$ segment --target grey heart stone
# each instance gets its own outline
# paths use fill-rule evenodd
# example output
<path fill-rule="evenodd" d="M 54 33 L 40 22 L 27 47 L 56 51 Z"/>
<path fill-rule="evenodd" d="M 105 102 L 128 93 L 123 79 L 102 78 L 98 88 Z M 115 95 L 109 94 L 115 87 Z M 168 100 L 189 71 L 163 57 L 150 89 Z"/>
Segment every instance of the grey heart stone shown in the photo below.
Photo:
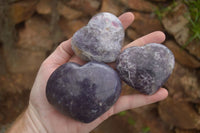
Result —
<path fill-rule="evenodd" d="M 119 73 L 121 79 L 125 81 L 126 83 L 140 92 L 144 94 L 150 95 L 155 93 L 165 82 L 168 78 L 172 72 L 174 67 L 174 56 L 172 52 L 166 47 L 164 45 L 153 43 L 140 47 L 132 47 L 128 48 L 121 53 L 117 60 L 117 69 Z"/>

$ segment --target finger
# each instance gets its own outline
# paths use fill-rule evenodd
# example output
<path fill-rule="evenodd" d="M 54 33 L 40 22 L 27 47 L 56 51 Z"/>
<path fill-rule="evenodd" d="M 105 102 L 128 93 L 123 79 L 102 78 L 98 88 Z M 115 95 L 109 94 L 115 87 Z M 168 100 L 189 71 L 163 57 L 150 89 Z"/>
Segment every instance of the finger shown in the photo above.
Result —
<path fill-rule="evenodd" d="M 128 13 L 125 13 L 120 16 L 119 17 L 120 20 L 125 30 L 128 26 L 130 26 L 134 19 L 134 15 L 130 12 L 126 12 Z"/>
<path fill-rule="evenodd" d="M 134 46 L 142 46 L 149 43 L 162 43 L 165 39 L 165 34 L 163 32 L 159 31 L 154 31 L 156 32 L 153 32 L 142 37 L 130 43 L 124 47 L 123 46 L 122 51 L 126 49 L 127 48 Z"/>
<path fill-rule="evenodd" d="M 115 114 L 120 112 L 126 110 L 130 109 L 135 108 L 146 105 L 160 101 L 164 99 L 168 96 L 168 91 L 166 89 L 162 88 L 160 88 L 155 94 L 151 95 L 144 95 L 140 94 L 132 95 L 125 95 L 120 97 L 117 102 L 112 108 L 113 108 L 113 113 Z"/>
<path fill-rule="evenodd" d="M 168 91 L 166 89 L 162 88 L 160 88 L 158 92 L 157 92 L 153 95 L 143 95 L 141 94 L 121 96 L 118 100 L 113 107 L 112 107 L 106 112 L 94 121 L 93 122 L 89 124 L 89 126 L 94 128 L 95 127 L 114 114 L 118 113 L 122 111 L 135 108 L 146 105 L 160 101 L 164 99 L 168 96 Z"/>

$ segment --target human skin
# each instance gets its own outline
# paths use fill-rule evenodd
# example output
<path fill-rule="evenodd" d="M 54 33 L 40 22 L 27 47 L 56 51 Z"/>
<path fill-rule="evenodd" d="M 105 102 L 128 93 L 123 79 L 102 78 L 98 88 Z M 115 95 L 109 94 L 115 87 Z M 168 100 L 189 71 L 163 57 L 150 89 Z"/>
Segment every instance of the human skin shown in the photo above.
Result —
<path fill-rule="evenodd" d="M 60 113 L 53 107 L 48 102 L 45 94 L 46 84 L 48 79 L 54 70 L 58 68 L 61 65 L 67 62 L 74 62 L 82 65 L 86 63 L 80 59 L 76 56 L 74 54 L 71 48 L 71 39 L 62 42 L 50 56 L 42 63 L 37 75 L 33 86 L 31 91 L 29 103 L 28 107 L 26 109 L 18 118 L 7 132 L 8 133 L 87 133 L 91 131 L 105 120 L 112 115 L 120 112 L 126 110 L 146 105 L 160 101 L 166 98 L 168 95 L 167 89 L 161 88 L 155 94 L 150 96 L 141 94 L 124 95 L 120 97 L 116 103 L 106 112 L 94 121 L 88 124 L 82 123 Z M 165 39 L 165 35 L 159 31 L 151 33 L 140 38 L 134 41 L 122 48 L 122 51 L 127 48 L 133 46 L 142 46 L 149 43 L 162 43 Z M 129 12 L 122 14 L 119 18 L 123 25 L 124 29 L 125 29 L 133 22 L 134 18 L 133 14 Z M 108 64 L 114 68 L 116 63 Z"/>

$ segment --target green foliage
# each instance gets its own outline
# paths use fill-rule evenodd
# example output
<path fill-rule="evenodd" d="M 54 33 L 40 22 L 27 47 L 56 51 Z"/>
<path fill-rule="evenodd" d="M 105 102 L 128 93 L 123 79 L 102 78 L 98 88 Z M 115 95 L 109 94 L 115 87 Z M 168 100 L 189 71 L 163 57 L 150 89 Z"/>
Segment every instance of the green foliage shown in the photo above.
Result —
<path fill-rule="evenodd" d="M 133 116 L 128 116 L 127 111 L 123 111 L 117 114 L 121 116 L 127 116 L 125 117 L 129 119 L 127 119 L 128 124 L 132 125 L 130 126 L 135 126 L 136 122 L 132 117 Z M 150 133 L 150 127 L 145 127 L 141 129 L 141 133 Z"/>
<path fill-rule="evenodd" d="M 134 121 L 132 117 L 128 117 L 128 121 L 127 119 L 128 123 L 129 124 L 131 125 L 134 126 L 136 122 Z M 127 118 L 127 111 L 123 111 L 117 114 L 121 116 L 126 116 Z"/>
<path fill-rule="evenodd" d="M 184 3 L 188 6 L 190 15 L 189 23 L 190 22 L 189 26 L 190 28 L 191 36 L 185 45 L 185 46 L 189 44 L 191 42 L 196 39 L 200 40 L 200 0 L 184 0 Z"/>
<path fill-rule="evenodd" d="M 184 2 L 188 7 L 189 11 L 189 15 L 190 17 L 188 18 L 189 22 L 190 36 L 190 37 L 184 46 L 185 47 L 194 40 L 196 39 L 200 40 L 200 0 L 182 0 L 182 2 Z M 160 20 L 167 14 L 165 13 L 168 13 L 174 9 L 177 5 L 178 3 L 174 0 L 169 6 L 165 7 L 160 7 L 155 10 L 155 14 L 157 15 Z M 188 16 L 187 14 L 186 16 Z"/>
<path fill-rule="evenodd" d="M 136 122 L 130 117 L 128 120 L 128 122 L 129 124 L 134 126 Z"/>
<path fill-rule="evenodd" d="M 127 112 L 125 111 L 121 111 L 123 112 L 118 113 L 118 115 L 122 116 L 126 115 Z"/>
<path fill-rule="evenodd" d="M 158 7 L 154 12 L 158 17 L 160 21 L 166 14 L 167 13 L 171 11 L 173 10 L 171 9 L 173 9 L 177 6 L 177 2 L 175 0 L 172 2 L 173 3 L 166 7 Z"/>
<path fill-rule="evenodd" d="M 150 131 L 150 127 L 145 127 L 142 129 L 142 133 L 149 133 Z"/>

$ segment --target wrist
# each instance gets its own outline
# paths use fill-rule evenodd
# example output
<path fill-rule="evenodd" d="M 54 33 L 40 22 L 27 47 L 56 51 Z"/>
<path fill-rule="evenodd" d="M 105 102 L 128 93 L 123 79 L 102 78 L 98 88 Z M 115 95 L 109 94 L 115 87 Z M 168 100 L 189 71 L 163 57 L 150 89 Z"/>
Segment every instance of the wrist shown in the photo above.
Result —
<path fill-rule="evenodd" d="M 39 118 L 40 118 L 39 115 L 33 106 L 30 104 L 26 110 L 19 116 L 12 126 L 6 133 L 47 133 L 47 132 L 44 126 L 43 125 L 43 124 Z"/>

